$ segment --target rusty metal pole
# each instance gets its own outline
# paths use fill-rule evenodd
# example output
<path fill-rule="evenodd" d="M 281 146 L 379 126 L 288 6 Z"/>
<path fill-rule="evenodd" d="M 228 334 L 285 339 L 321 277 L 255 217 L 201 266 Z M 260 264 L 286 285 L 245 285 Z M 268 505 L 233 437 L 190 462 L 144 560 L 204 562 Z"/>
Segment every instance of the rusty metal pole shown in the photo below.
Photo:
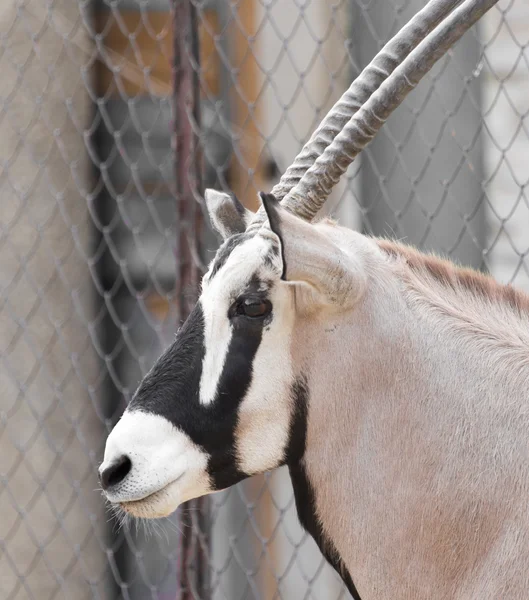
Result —
<path fill-rule="evenodd" d="M 203 195 L 203 167 L 200 131 L 199 41 L 196 8 L 192 0 L 173 0 L 173 18 L 174 52 L 173 58 L 174 108 L 175 192 L 178 216 L 177 279 L 180 322 L 187 318 L 197 298 L 201 273 L 199 256 L 202 233 L 202 215 L 199 204 Z M 208 523 L 208 503 L 206 498 L 189 501 L 179 509 L 182 535 L 178 560 L 179 600 L 203 599 L 207 597 L 207 583 L 209 548 Z"/>

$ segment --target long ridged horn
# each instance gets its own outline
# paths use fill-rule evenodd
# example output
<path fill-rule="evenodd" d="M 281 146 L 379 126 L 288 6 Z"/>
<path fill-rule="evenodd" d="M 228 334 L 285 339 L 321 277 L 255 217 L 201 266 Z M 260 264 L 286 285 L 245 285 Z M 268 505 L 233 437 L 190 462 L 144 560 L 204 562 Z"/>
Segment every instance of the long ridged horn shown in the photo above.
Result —
<path fill-rule="evenodd" d="M 347 168 L 360 152 L 373 138 L 391 114 L 402 102 L 407 95 L 433 66 L 463 35 L 466 31 L 476 23 L 483 14 L 496 4 L 498 0 L 467 0 L 458 7 L 428 36 L 422 41 L 380 86 L 354 115 L 284 199 L 283 204 L 289 211 L 309 221 L 313 218 L 321 208 L 329 194 Z"/>
<path fill-rule="evenodd" d="M 427 36 L 440 22 L 448 14 L 459 4 L 459 0 L 432 0 L 420 11 L 393 37 L 365 68 L 327 115 L 272 191 L 275 196 L 281 200 L 292 195 L 294 189 L 299 185 L 303 177 L 356 113 L 371 96 L 404 60 Z M 312 219 L 315 215 L 302 209 L 298 202 L 293 203 L 288 201 L 289 208 L 304 218 Z M 260 207 L 248 229 L 260 226 L 266 218 L 264 210 Z M 323 204 L 327 196 L 320 201 Z M 299 198 L 298 189 L 295 196 Z"/>

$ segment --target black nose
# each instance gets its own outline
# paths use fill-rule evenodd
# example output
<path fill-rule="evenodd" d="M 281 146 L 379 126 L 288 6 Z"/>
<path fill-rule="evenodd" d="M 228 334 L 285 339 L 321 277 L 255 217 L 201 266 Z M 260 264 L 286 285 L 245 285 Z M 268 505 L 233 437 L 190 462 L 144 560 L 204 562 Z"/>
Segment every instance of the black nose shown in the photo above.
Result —
<path fill-rule="evenodd" d="M 108 467 L 102 472 L 100 474 L 100 480 L 103 490 L 106 490 L 122 482 L 130 471 L 132 466 L 132 464 L 128 456 L 122 456 L 115 462 Z"/>

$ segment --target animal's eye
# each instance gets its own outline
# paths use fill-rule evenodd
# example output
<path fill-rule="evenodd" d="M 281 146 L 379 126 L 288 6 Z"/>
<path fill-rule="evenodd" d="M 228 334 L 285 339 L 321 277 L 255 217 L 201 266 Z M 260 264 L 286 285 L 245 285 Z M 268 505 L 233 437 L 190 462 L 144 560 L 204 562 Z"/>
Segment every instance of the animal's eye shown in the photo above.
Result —
<path fill-rule="evenodd" d="M 237 308 L 237 314 L 246 316 L 252 318 L 261 318 L 269 314 L 271 310 L 271 305 L 269 301 L 261 299 L 252 298 L 242 299 Z"/>

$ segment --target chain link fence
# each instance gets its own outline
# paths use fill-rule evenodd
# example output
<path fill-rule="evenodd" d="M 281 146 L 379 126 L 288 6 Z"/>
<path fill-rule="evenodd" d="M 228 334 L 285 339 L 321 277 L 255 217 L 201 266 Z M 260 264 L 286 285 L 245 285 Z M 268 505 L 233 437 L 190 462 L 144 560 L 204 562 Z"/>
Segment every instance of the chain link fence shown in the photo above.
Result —
<path fill-rule="evenodd" d="M 418 0 L 284 0 L 2 0 L 0 7 L 0 594 L 1 600 L 43 599 L 146 599 L 347 598 L 342 584 L 298 524 L 288 476 L 284 470 L 246 481 L 227 491 L 190 504 L 160 522 L 118 526 L 101 499 L 96 475 L 106 437 L 144 374 L 169 341 L 196 294 L 197 281 L 218 244 L 203 216 L 202 187 L 233 190 L 248 207 L 256 209 L 256 191 L 270 190 L 332 104 L 382 45 L 424 4 Z M 328 208 L 344 224 L 373 234 L 394 236 L 489 272 L 498 279 L 529 290 L 529 115 L 529 6 L 525 0 L 502 0 L 436 67 L 391 118 L 333 193 Z"/>

